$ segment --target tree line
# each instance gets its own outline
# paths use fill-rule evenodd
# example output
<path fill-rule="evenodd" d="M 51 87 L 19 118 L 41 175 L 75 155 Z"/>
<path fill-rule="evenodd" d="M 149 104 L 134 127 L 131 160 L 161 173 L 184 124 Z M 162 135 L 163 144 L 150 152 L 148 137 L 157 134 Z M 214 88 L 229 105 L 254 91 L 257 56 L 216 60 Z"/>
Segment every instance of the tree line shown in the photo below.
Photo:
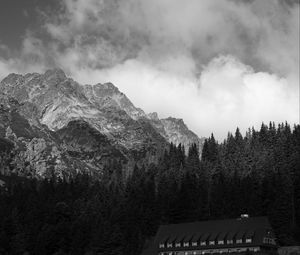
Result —
<path fill-rule="evenodd" d="M 267 125 L 263 124 L 259 130 L 249 129 L 243 137 L 238 128 L 234 134 L 229 134 L 223 142 L 218 143 L 212 135 L 206 139 L 200 156 L 197 146 L 193 144 L 185 156 L 185 148 L 181 145 L 176 146 L 172 144 L 163 154 L 158 164 L 142 165 L 136 164 L 129 177 L 120 163 L 113 159 L 105 167 L 101 178 L 95 178 L 87 174 L 79 174 L 71 179 L 61 179 L 53 178 L 41 180 L 23 178 L 19 176 L 0 176 L 5 182 L 5 187 L 0 188 L 0 254 L 77 254 L 138 255 L 155 234 L 160 224 L 177 223 L 213 219 L 237 218 L 241 213 L 247 213 L 251 216 L 268 216 L 277 236 L 279 245 L 300 245 L 300 125 L 290 127 L 287 123 L 278 125 L 271 123 Z"/>

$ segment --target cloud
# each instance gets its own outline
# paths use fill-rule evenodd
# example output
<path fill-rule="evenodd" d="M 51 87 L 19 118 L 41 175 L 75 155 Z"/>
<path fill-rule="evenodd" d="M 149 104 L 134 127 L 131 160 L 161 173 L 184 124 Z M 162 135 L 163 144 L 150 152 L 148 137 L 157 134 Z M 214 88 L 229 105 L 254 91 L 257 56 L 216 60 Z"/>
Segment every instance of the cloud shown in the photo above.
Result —
<path fill-rule="evenodd" d="M 0 54 L 3 49 L 4 53 L 0 55 L 0 80 L 9 74 L 13 72 L 17 73 L 36 72 L 40 72 L 44 70 L 48 66 L 50 66 L 51 61 L 51 57 L 49 57 L 48 50 L 44 45 L 43 41 L 40 39 L 35 37 L 31 34 L 27 33 L 24 37 L 20 51 L 14 51 L 10 50 L 7 46 L 0 47 Z"/>
<path fill-rule="evenodd" d="M 135 104 L 148 112 L 157 111 L 161 117 L 175 116 L 184 119 L 190 128 L 200 135 L 209 136 L 212 131 L 220 141 L 226 136 L 228 131 L 233 131 L 238 126 L 244 131 L 253 126 L 259 128 L 262 122 L 268 123 L 270 121 L 281 122 L 286 120 L 292 123 L 297 123 L 299 114 L 299 94 L 294 92 L 298 90 L 290 85 L 290 81 L 286 78 L 265 72 L 255 72 L 253 68 L 242 63 L 234 57 L 229 55 L 215 57 L 205 66 L 197 79 L 179 73 L 167 72 L 136 60 L 128 60 L 123 63 L 112 68 L 95 71 L 83 70 L 75 75 L 76 79 L 83 81 L 89 80 L 93 83 L 99 82 L 99 77 L 105 81 L 111 81 L 119 87 Z"/>
<path fill-rule="evenodd" d="M 207 136 L 212 131 L 220 138 L 225 137 L 228 130 L 233 131 L 237 125 L 245 129 L 250 126 L 259 124 L 263 121 L 279 121 L 299 122 L 298 92 L 299 74 L 299 1 L 261 0 L 242 1 L 230 0 L 154 0 L 150 1 L 146 0 L 61 0 L 59 9 L 49 13 L 43 13 L 44 18 L 39 31 L 30 31 L 25 35 L 22 47 L 19 52 L 0 58 L 0 77 L 10 70 L 24 72 L 33 70 L 38 71 L 55 66 L 61 67 L 71 76 L 83 83 L 113 82 L 132 99 L 137 106 L 144 108 L 147 112 L 156 111 L 163 117 L 170 115 L 183 118 L 191 128 L 201 136 Z"/>

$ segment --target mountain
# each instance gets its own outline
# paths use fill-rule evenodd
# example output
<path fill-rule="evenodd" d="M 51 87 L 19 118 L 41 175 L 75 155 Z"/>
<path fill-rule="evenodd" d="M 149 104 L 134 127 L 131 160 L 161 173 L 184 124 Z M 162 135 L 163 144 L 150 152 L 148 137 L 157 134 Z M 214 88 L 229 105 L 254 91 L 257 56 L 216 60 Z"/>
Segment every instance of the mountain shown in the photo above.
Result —
<path fill-rule="evenodd" d="M 157 161 L 169 142 L 177 144 L 182 143 L 187 147 L 192 143 L 196 143 L 201 149 L 201 140 L 191 131 L 187 127 L 182 120 L 173 118 L 159 119 L 157 113 L 147 114 L 141 109 L 135 107 L 130 100 L 111 83 L 91 85 L 82 85 L 67 77 L 63 71 L 59 69 L 47 70 L 44 74 L 30 73 L 25 75 L 10 74 L 0 82 L 0 142 L 4 148 L 1 165 L 7 165 L 6 169 L 2 168 L 3 172 L 13 169 L 18 172 L 23 171 L 25 175 L 47 176 L 52 174 L 59 175 L 70 175 L 70 169 L 75 172 L 86 171 L 101 174 L 101 170 L 112 158 L 128 166 L 135 163 L 146 164 Z M 9 158 L 10 162 L 3 163 Z M 8 154 L 14 156 L 8 158 Z"/>
<path fill-rule="evenodd" d="M 194 133 L 190 130 L 189 130 L 187 126 L 182 119 L 178 119 L 176 118 L 170 117 L 163 119 L 159 119 L 157 113 L 154 112 L 147 115 L 151 120 L 151 123 L 162 136 L 170 143 L 176 144 L 177 145 L 181 143 L 185 148 L 186 154 L 188 153 L 188 149 L 194 142 L 200 150 L 200 152 L 202 148 L 204 143 L 205 138 L 200 138 Z"/>
<path fill-rule="evenodd" d="M 161 119 L 161 121 L 164 127 L 166 134 L 166 139 L 174 144 L 178 144 L 180 143 L 184 145 L 187 153 L 189 146 L 190 146 L 194 143 L 195 143 L 201 151 L 204 142 L 204 138 L 200 138 L 194 133 L 190 130 L 188 128 L 182 119 L 178 119 L 170 117 L 165 119 Z"/>

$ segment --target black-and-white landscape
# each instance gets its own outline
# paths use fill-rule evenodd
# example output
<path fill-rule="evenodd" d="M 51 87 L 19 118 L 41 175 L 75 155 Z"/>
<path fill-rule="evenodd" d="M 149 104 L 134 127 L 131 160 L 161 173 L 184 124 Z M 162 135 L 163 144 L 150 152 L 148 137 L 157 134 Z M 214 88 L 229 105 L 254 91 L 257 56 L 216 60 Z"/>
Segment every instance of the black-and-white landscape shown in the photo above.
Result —
<path fill-rule="evenodd" d="M 165 243 L 156 244 L 159 227 L 164 225 L 194 222 L 212 222 L 225 219 L 237 219 L 252 222 L 255 228 L 248 231 L 239 229 L 231 238 L 250 243 L 263 226 L 272 227 L 272 236 L 268 240 L 279 247 L 300 246 L 300 193 L 299 0 L 34 0 L 1 0 L 0 5 L 0 254 L 38 254 L 135 255 L 144 254 L 177 255 L 231 252 L 211 247 L 205 251 L 200 249 L 200 241 L 204 234 L 198 231 L 198 241 L 187 240 L 178 236 L 166 237 Z M 196 223 L 208 230 L 207 243 L 213 237 L 222 246 L 231 234 L 223 232 L 213 233 L 209 223 Z M 274 254 L 254 247 L 238 253 Z M 293 248 L 282 248 L 283 254 L 289 254 Z M 193 244 L 197 249 L 184 251 Z"/>

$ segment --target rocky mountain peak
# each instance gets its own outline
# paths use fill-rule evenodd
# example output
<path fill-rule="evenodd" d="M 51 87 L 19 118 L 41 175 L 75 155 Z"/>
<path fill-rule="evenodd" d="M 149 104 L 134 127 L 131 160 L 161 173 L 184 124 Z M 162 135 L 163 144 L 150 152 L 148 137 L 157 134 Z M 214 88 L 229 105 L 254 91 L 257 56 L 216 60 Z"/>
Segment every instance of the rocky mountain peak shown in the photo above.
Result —
<path fill-rule="evenodd" d="M 54 68 L 56 69 L 51 69 L 46 71 L 43 76 L 46 80 L 47 80 L 64 81 L 65 79 L 66 81 L 67 77 L 63 70 L 58 68 Z"/>
<path fill-rule="evenodd" d="M 85 85 L 83 89 L 86 96 L 90 102 L 96 105 L 101 108 L 109 108 L 107 107 L 113 108 L 124 111 L 133 119 L 136 120 L 140 118 L 146 118 L 146 114 L 144 113 L 142 109 L 136 108 L 126 95 L 119 91 L 119 90 L 116 86 L 109 82 L 109 83 L 100 84 L 92 85 Z"/>
<path fill-rule="evenodd" d="M 182 118 L 179 118 L 169 117 L 163 120 L 168 121 L 171 123 L 172 123 L 185 126 L 186 127 L 187 127 Z"/>
<path fill-rule="evenodd" d="M 90 90 L 91 89 L 93 90 L 93 94 L 97 97 L 99 98 L 108 97 L 108 96 L 111 97 L 115 95 L 119 95 L 122 94 L 116 86 L 115 86 L 111 83 L 105 83 L 103 84 L 99 83 L 90 87 L 90 85 L 85 85 L 88 86 Z"/>
<path fill-rule="evenodd" d="M 147 115 L 142 109 L 135 107 L 128 97 L 110 82 L 102 84 L 90 85 L 82 85 L 70 78 L 60 69 L 50 69 L 43 74 L 33 73 L 24 75 L 10 74 L 0 83 L 0 105 L 4 104 L 0 113 L 3 126 L 0 120 L 0 139 L 3 135 L 9 140 L 16 135 L 13 141 L 16 145 L 17 150 L 22 147 L 29 156 L 25 160 L 31 161 L 33 157 L 51 162 L 60 169 L 65 169 L 65 165 L 74 164 L 74 169 L 87 168 L 96 170 L 113 154 L 120 158 L 125 158 L 129 163 L 131 159 L 142 160 L 144 163 L 157 160 L 169 141 L 175 144 L 183 144 L 186 148 L 193 143 L 200 145 L 200 139 L 184 124 L 183 120 L 170 117 L 166 119 L 159 119 L 158 114 L 154 112 Z M 41 151 L 36 149 L 36 140 L 40 144 L 46 159 L 37 155 Z M 40 172 L 44 171 L 45 165 L 38 165 L 40 161 L 36 160 L 37 165 L 32 167 Z M 51 138 L 52 134 L 58 135 L 64 141 L 61 145 L 55 138 Z M 7 136 L 10 127 L 12 135 Z M 22 156 L 25 152 L 20 152 Z"/>
<path fill-rule="evenodd" d="M 102 84 L 102 88 L 108 91 L 110 91 L 116 93 L 121 93 L 117 87 L 113 84 L 111 82 L 107 82 L 107 83 Z"/>
<path fill-rule="evenodd" d="M 159 120 L 159 118 L 157 112 L 153 112 L 148 114 L 147 113 L 147 117 L 152 120 L 157 120 L 155 121 Z"/>
<path fill-rule="evenodd" d="M 201 150 L 203 142 L 204 142 L 204 138 L 199 138 L 195 133 L 190 130 L 184 122 L 183 119 L 178 118 L 169 117 L 161 120 L 162 123 L 166 132 L 168 140 L 174 144 L 178 144 L 180 143 L 184 145 L 187 153 L 188 148 L 191 144 L 195 143 L 200 150 Z"/>
<path fill-rule="evenodd" d="M 23 79 L 23 76 L 19 74 L 13 73 L 10 74 L 1 81 L 1 83 L 6 84 L 18 84 L 22 83 Z"/>

